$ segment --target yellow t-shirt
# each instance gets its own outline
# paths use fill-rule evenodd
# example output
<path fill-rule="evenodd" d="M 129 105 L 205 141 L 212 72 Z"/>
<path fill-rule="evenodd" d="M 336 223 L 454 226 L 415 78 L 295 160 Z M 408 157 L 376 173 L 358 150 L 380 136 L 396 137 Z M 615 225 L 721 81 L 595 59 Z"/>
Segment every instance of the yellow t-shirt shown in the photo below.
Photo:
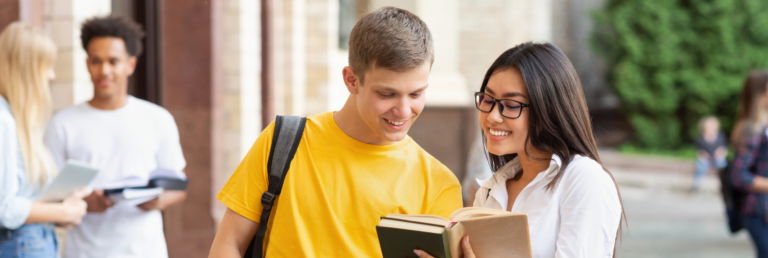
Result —
<path fill-rule="evenodd" d="M 347 136 L 335 123 L 332 111 L 308 117 L 303 137 L 287 175 L 282 191 L 272 212 L 268 234 L 267 257 L 381 257 L 381 252 L 375 228 L 381 217 L 390 213 L 405 214 L 432 214 L 447 217 L 454 211 L 462 207 L 460 184 L 454 174 L 445 166 L 425 151 L 409 137 L 393 145 L 381 146 L 362 143 Z M 249 152 L 217 197 L 225 205 L 242 216 L 258 222 L 262 211 L 261 196 L 267 189 L 268 183 L 266 167 L 274 128 L 274 122 L 263 131 Z"/>

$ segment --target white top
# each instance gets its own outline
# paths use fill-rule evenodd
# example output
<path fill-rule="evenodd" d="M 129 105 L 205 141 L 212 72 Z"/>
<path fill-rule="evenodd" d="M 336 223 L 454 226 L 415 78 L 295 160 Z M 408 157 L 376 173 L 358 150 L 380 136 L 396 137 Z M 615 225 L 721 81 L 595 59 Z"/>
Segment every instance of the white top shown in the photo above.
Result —
<path fill-rule="evenodd" d="M 604 171 L 600 164 L 588 157 L 576 155 L 563 173 L 555 187 L 550 189 L 545 188 L 552 180 L 561 166 L 560 158 L 554 155 L 548 169 L 538 174 L 535 179 L 524 188 L 514 202 L 511 212 L 527 212 L 528 216 L 532 250 L 534 258 L 568 257 L 575 258 L 613 257 L 616 234 L 619 226 L 622 210 L 615 184 L 608 173 Z M 473 206 L 507 210 L 508 196 L 505 182 L 521 170 L 519 158 L 515 158 L 496 172 L 494 176 L 485 181 L 477 192 Z"/>
<path fill-rule="evenodd" d="M 37 183 L 29 184 L 22 155 L 20 148 L 15 120 L 13 117 L 8 103 L 4 97 L 0 96 L 0 228 L 15 229 L 23 225 L 30 213 L 31 209 L 31 203 L 39 197 L 42 187 Z M 51 164 L 46 164 L 48 169 L 48 173 L 41 175 L 47 178 L 46 182 L 51 183 Z"/>
<path fill-rule="evenodd" d="M 46 143 L 52 154 L 54 161 L 61 167 L 67 159 L 74 159 L 88 163 L 101 170 L 90 186 L 95 189 L 114 188 L 147 185 L 151 171 L 160 168 L 181 171 L 186 165 L 179 141 L 178 129 L 172 116 L 167 110 L 149 102 L 129 96 L 126 106 L 116 110 L 99 110 L 85 103 L 62 110 L 53 117 L 46 133 Z M 104 213 L 89 213 L 83 218 L 82 223 L 68 232 L 63 254 L 64 258 L 73 257 L 168 257 L 163 230 L 162 214 L 157 210 L 146 212 L 133 205 L 118 202 Z"/>

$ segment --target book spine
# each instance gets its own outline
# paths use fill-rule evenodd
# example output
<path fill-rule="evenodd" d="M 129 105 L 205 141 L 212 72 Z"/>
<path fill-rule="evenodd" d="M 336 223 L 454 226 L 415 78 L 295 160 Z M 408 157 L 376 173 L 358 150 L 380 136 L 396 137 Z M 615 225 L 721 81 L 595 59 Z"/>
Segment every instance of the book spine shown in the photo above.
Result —
<path fill-rule="evenodd" d="M 451 251 L 449 237 L 447 228 L 446 230 L 445 228 L 442 234 L 443 241 L 443 245 L 445 256 L 447 258 L 452 258 L 452 254 Z"/>

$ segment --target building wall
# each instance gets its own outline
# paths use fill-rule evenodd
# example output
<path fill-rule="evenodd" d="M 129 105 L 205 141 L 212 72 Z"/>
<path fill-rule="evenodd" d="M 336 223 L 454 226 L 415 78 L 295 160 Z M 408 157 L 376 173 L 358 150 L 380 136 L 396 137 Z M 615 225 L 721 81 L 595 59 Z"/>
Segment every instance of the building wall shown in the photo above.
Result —
<path fill-rule="evenodd" d="M 260 22 L 258 18 L 260 14 L 258 2 L 247 0 L 224 0 L 222 22 L 222 57 L 223 87 L 222 106 L 223 110 L 221 140 L 222 161 L 219 167 L 215 168 L 211 177 L 214 189 L 211 193 L 212 207 L 212 215 L 218 226 L 226 208 L 215 197 L 242 160 L 261 131 L 260 118 L 260 54 Z"/>
<path fill-rule="evenodd" d="M 547 1 L 527 1 L 487 0 L 481 1 L 461 0 L 460 27 L 460 71 L 467 78 L 469 91 L 478 91 L 487 70 L 493 62 L 501 53 L 518 44 L 529 41 L 551 41 L 555 34 L 550 26 L 552 17 L 551 4 Z"/>
<path fill-rule="evenodd" d="M 224 37 L 223 20 L 224 4 L 223 0 L 211 1 L 163 0 L 160 7 L 160 48 L 162 73 L 161 78 L 162 97 L 160 102 L 174 117 L 179 128 L 180 141 L 187 162 L 186 173 L 189 179 L 187 198 L 183 203 L 164 210 L 164 227 L 170 257 L 206 257 L 212 243 L 216 230 L 216 223 L 212 215 L 215 190 L 211 179 L 223 167 L 226 145 L 223 140 L 225 128 L 224 124 L 226 111 L 223 104 L 225 94 L 223 60 Z"/>
<path fill-rule="evenodd" d="M 5 28 L 9 24 L 20 19 L 20 0 L 0 0 L 0 28 Z"/>
<path fill-rule="evenodd" d="M 290 0 L 276 2 L 275 13 L 275 54 L 276 78 L 274 91 L 276 114 L 295 115 L 304 116 L 332 110 L 338 110 L 337 97 L 331 92 L 338 92 L 338 88 L 334 88 L 333 80 L 341 82 L 341 70 L 346 64 L 346 54 L 339 55 L 337 34 L 338 26 L 338 0 Z"/>
<path fill-rule="evenodd" d="M 607 67 L 603 60 L 590 46 L 590 39 L 594 24 L 592 20 L 591 13 L 602 7 L 605 0 L 556 0 L 562 2 L 560 12 L 562 14 L 557 22 L 554 26 L 557 30 L 562 32 L 561 41 L 555 41 L 559 48 L 560 46 L 572 62 L 579 75 L 590 110 L 594 111 L 598 110 L 615 109 L 618 107 L 618 100 L 606 81 L 606 77 Z"/>
<path fill-rule="evenodd" d="M 9 24 L 15 21 L 23 21 L 42 28 L 44 24 L 44 13 L 43 15 L 44 0 L 0 0 L 0 31 Z"/>
<path fill-rule="evenodd" d="M 69 1 L 45 0 L 44 17 L 44 26 L 47 33 L 58 47 L 57 57 L 54 67 L 57 77 L 51 84 L 52 97 L 54 112 L 75 104 L 81 103 L 91 99 L 93 95 L 93 86 L 85 62 L 87 56 L 80 40 L 80 26 L 86 19 L 96 16 L 107 15 L 111 13 L 111 1 L 101 1 L 73 0 Z"/>

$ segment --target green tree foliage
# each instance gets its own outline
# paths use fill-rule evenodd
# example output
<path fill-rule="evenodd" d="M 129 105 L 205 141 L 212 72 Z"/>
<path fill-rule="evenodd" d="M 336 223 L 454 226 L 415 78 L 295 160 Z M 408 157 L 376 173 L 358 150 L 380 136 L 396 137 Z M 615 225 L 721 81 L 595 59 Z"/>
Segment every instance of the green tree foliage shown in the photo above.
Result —
<path fill-rule="evenodd" d="M 762 0 L 606 0 L 605 7 L 594 14 L 596 26 L 592 39 L 592 46 L 605 56 L 610 69 L 608 78 L 621 102 L 621 108 L 634 128 L 636 138 L 634 143 L 639 147 L 654 149 L 675 149 L 690 143 L 698 132 L 697 122 L 703 115 L 715 115 L 720 119 L 724 130 L 728 132 L 733 124 L 738 104 L 738 97 L 744 78 L 750 70 L 768 67 L 768 1 Z"/>

